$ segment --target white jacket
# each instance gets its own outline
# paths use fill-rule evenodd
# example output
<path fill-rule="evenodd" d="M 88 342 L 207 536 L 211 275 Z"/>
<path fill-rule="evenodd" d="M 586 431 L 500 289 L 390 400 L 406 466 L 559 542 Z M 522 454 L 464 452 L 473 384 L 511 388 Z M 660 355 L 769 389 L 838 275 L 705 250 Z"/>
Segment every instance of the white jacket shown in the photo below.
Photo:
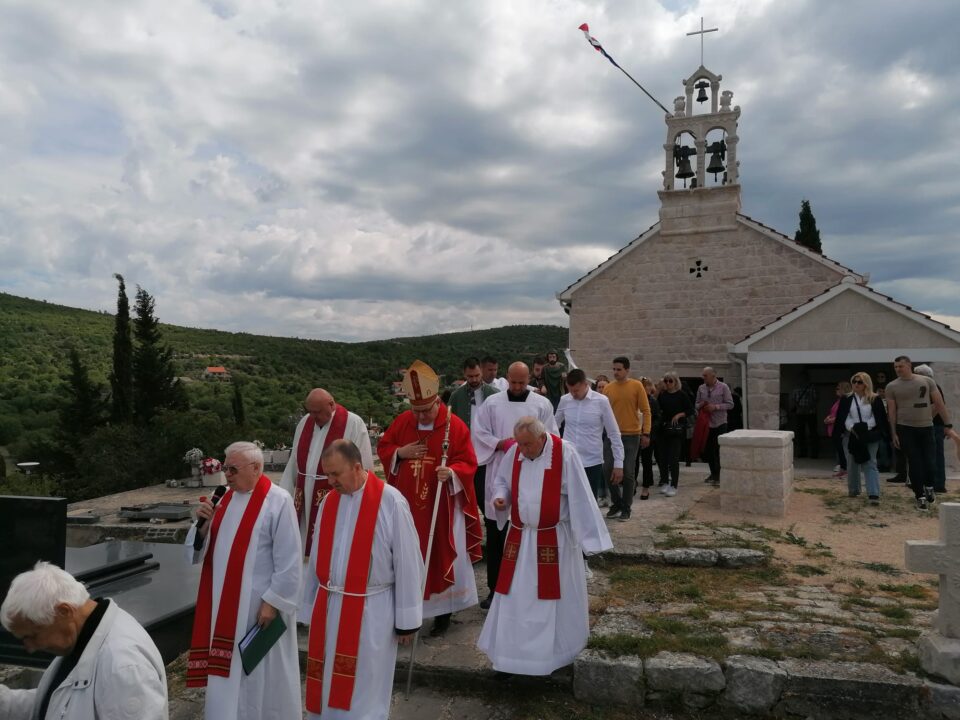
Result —
<path fill-rule="evenodd" d="M 45 718 L 38 717 L 40 701 L 63 658 L 56 658 L 44 673 L 37 690 L 12 690 L 0 684 L 0 719 L 20 720 L 168 720 L 167 686 L 164 666 L 159 651 L 145 630 L 134 618 L 111 601 L 75 667 L 52 693 Z"/>

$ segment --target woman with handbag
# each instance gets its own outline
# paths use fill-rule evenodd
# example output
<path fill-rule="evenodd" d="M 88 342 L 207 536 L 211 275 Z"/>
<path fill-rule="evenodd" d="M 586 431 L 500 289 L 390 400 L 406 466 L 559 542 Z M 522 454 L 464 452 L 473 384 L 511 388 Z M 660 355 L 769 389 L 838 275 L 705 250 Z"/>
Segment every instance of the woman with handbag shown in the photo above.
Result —
<path fill-rule="evenodd" d="M 871 505 L 879 504 L 880 489 L 877 454 L 880 443 L 889 431 L 888 419 L 882 400 L 874 393 L 870 374 L 859 371 L 850 378 L 854 393 L 842 399 L 836 415 L 836 428 L 843 428 L 844 445 L 846 450 L 848 492 L 851 497 L 859 496 L 861 491 L 860 475 L 864 476 L 867 491 Z"/>
<path fill-rule="evenodd" d="M 687 418 L 693 416 L 694 410 L 692 399 L 681 389 L 680 380 L 676 372 L 667 372 L 662 379 L 666 390 L 658 395 L 657 401 L 661 411 L 662 429 L 659 449 L 663 456 L 670 484 L 662 486 L 662 493 L 669 497 L 676 496 L 679 478 L 679 465 L 682 446 L 686 439 L 688 425 Z"/>

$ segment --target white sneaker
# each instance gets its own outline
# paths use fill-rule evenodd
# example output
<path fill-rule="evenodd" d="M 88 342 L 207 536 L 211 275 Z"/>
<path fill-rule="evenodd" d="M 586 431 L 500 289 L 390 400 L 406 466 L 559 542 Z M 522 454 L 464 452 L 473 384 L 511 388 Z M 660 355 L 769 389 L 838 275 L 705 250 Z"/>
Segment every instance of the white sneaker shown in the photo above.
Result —
<path fill-rule="evenodd" d="M 588 582 L 593 579 L 593 571 L 589 567 L 587 560 L 584 558 L 585 575 Z"/>
<path fill-rule="evenodd" d="M 659 492 L 662 494 L 668 494 L 671 487 L 669 484 L 659 485 Z"/>
<path fill-rule="evenodd" d="M 665 496 L 670 497 L 674 497 L 677 493 L 677 489 L 672 486 L 667 486 L 667 488 L 664 492 Z"/>
<path fill-rule="evenodd" d="M 841 467 L 839 464 L 837 465 L 835 465 L 833 469 L 834 474 L 836 474 L 840 472 L 842 468 Z"/>
<path fill-rule="evenodd" d="M 610 505 L 608 497 L 605 496 L 598 499 L 598 507 L 602 508 L 607 507 Z"/>

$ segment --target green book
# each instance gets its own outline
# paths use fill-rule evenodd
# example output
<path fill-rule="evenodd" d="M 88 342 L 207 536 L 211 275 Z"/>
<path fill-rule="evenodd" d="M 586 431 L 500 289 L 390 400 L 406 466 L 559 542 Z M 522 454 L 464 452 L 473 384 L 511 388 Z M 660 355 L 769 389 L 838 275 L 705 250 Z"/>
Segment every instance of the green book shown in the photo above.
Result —
<path fill-rule="evenodd" d="M 279 613 L 265 629 L 255 624 L 238 644 L 243 670 L 247 676 L 253 671 L 285 631 L 287 627 Z"/>

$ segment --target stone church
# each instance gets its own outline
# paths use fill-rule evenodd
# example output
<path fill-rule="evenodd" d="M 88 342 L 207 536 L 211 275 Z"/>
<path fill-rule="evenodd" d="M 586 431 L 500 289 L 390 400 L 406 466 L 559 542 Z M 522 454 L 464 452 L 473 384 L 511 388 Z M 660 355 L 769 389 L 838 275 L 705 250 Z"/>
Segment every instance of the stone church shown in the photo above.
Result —
<path fill-rule="evenodd" d="M 684 84 L 685 95 L 674 100 L 674 113 L 666 116 L 667 134 L 664 149 L 663 189 L 659 191 L 659 221 L 608 259 L 556 295 L 570 318 L 569 345 L 573 359 L 591 375 L 609 372 L 613 356 L 630 356 L 632 376 L 658 377 L 673 369 L 694 388 L 705 365 L 713 366 L 731 387 L 743 387 L 744 425 L 757 429 L 777 429 L 785 400 L 804 370 L 817 385 L 823 417 L 833 402 L 836 383 L 861 370 L 893 380 L 893 357 L 903 354 L 932 366 L 950 409 L 960 416 L 960 333 L 868 287 L 869 275 L 839 264 L 743 213 L 737 161 L 739 106 L 731 106 L 733 92 L 719 90 L 722 78 L 701 65 Z"/>

